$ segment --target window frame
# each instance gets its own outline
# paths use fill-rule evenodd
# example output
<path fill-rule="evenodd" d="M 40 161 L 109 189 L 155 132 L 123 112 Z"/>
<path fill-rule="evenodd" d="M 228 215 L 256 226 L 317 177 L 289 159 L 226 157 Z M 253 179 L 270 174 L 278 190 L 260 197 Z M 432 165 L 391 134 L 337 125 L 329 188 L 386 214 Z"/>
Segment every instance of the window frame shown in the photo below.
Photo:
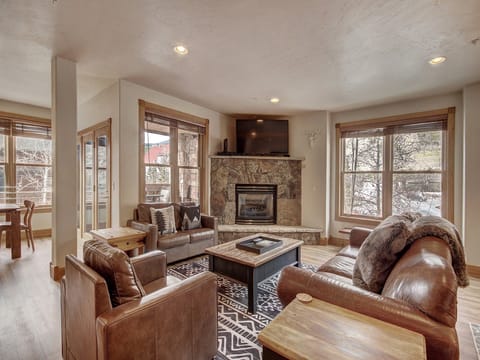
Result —
<path fill-rule="evenodd" d="M 208 152 L 209 124 L 209 120 L 204 118 L 165 107 L 138 99 L 139 107 L 139 198 L 141 203 L 145 202 L 145 164 L 144 159 L 145 151 L 145 117 L 146 113 L 153 113 L 165 118 L 176 120 L 198 126 L 203 127 L 206 131 L 200 136 L 199 147 L 199 154 L 198 158 L 199 162 L 199 193 L 200 208 L 202 212 L 207 212 L 207 179 L 206 168 Z M 179 177 L 174 174 L 181 168 L 186 168 L 183 166 L 178 166 L 178 146 L 177 142 L 178 128 L 170 128 L 170 133 L 171 149 L 176 149 L 170 153 L 170 164 L 167 166 L 171 168 L 171 193 L 170 202 L 179 202 Z M 174 134 L 176 136 L 172 137 L 172 129 Z"/>
<path fill-rule="evenodd" d="M 53 176 L 53 146 L 51 154 L 52 158 L 52 163 L 48 165 L 33 163 L 16 163 L 16 141 L 17 137 L 34 138 L 40 138 L 52 140 L 51 131 L 51 119 L 0 111 L 0 119 L 4 122 L 9 122 L 8 129 L 3 134 L 6 138 L 6 151 L 5 162 L 1 162 L 0 165 L 5 165 L 5 187 L 17 189 L 16 178 L 17 166 L 35 167 L 48 168 L 52 169 L 50 172 Z M 15 134 L 15 126 L 19 124 L 45 127 L 48 128 L 47 135 L 48 136 L 27 134 L 25 137 L 20 134 Z M 51 210 L 53 204 L 36 204 L 36 209 L 40 212 Z M 17 203 L 17 193 L 15 189 L 15 193 L 11 192 L 9 197 L 7 194 L 6 201 L 8 203 Z M 53 187 L 52 189 L 52 201 L 53 199 Z M 23 202 L 17 205 L 23 206 Z"/>
<path fill-rule="evenodd" d="M 442 177 L 442 211 L 441 216 L 453 222 L 454 212 L 454 161 L 455 147 L 454 140 L 455 118 L 455 107 L 441 109 L 372 119 L 341 123 L 336 124 L 336 157 L 335 161 L 336 167 L 336 181 L 335 186 L 336 204 L 335 221 L 349 222 L 367 225 L 377 225 L 384 219 L 392 214 L 393 174 L 402 173 L 402 171 L 393 171 L 393 154 L 392 135 L 384 136 L 384 166 L 382 172 L 382 201 L 383 217 L 373 217 L 358 215 L 344 214 L 343 178 L 344 174 L 343 167 L 344 159 L 342 145 L 342 132 L 349 131 L 356 131 L 396 125 L 405 125 L 445 120 L 447 125 L 443 135 L 442 157 L 443 161 L 440 172 Z M 425 171 L 418 171 L 418 173 L 425 173 Z"/>

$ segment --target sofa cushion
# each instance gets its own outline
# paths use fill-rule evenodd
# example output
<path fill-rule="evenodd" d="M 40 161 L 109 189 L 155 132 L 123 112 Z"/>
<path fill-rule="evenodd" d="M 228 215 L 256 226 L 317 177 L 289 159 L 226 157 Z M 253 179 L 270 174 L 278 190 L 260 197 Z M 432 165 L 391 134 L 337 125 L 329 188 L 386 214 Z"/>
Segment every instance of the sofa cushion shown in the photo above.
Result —
<path fill-rule="evenodd" d="M 190 242 L 190 236 L 188 233 L 184 232 L 178 232 L 174 234 L 167 234 L 159 237 L 157 243 L 157 245 L 158 249 L 163 250 L 187 244 Z"/>
<path fill-rule="evenodd" d="M 181 230 L 187 230 L 196 229 L 201 227 L 201 223 L 200 206 L 181 206 L 180 211 L 180 217 L 182 221 Z"/>
<path fill-rule="evenodd" d="M 84 243 L 83 250 L 83 255 L 84 263 L 95 271 L 106 280 L 112 302 L 112 306 L 116 306 L 144 296 L 145 292 L 140 282 L 137 277 L 134 269 L 127 254 L 123 251 L 110 245 L 106 241 L 100 240 L 89 240 Z"/>
<path fill-rule="evenodd" d="M 215 233 L 213 229 L 205 228 L 199 228 L 197 229 L 187 230 L 184 232 L 190 235 L 190 242 L 192 243 L 199 242 L 205 240 L 209 240 L 214 238 Z"/>
<path fill-rule="evenodd" d="M 356 259 L 353 274 L 353 283 L 357 286 L 376 293 L 380 293 L 389 274 L 398 259 L 401 255 L 410 234 L 409 227 L 405 221 L 396 217 L 390 217 L 385 220 L 370 233 L 361 246 Z"/>
<path fill-rule="evenodd" d="M 341 249 L 337 254 L 339 256 L 344 256 L 349 257 L 355 259 L 358 255 L 359 249 L 361 248 L 349 245 Z"/>
<path fill-rule="evenodd" d="M 157 209 L 153 208 L 149 209 L 151 210 L 152 225 L 157 225 L 158 230 L 161 235 L 174 233 L 176 232 L 176 228 L 174 206 L 169 206 L 168 207 Z"/>
<path fill-rule="evenodd" d="M 322 265 L 318 268 L 317 272 L 325 272 L 335 274 L 346 277 L 352 279 L 353 270 L 355 263 L 355 259 L 349 257 L 341 256 L 335 256 Z"/>

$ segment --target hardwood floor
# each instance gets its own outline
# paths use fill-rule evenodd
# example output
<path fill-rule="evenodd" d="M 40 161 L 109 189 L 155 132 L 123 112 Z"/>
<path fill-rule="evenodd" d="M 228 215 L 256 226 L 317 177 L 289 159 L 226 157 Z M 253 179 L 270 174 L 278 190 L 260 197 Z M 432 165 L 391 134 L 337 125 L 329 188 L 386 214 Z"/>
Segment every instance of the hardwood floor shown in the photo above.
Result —
<path fill-rule="evenodd" d="M 58 284 L 49 278 L 49 264 L 51 256 L 51 239 L 36 239 L 36 250 L 33 254 L 31 249 L 27 248 L 26 242 L 22 242 L 22 258 L 11 261 L 10 256 L 10 249 L 0 248 L 0 359 L 4 360 L 47 359 L 61 359 L 60 320 L 60 290 Z M 459 289 L 458 296 L 458 313 L 457 330 L 459 338 L 462 360 L 477 360 L 469 326 L 469 322 L 480 324 L 480 279 L 471 279 L 471 285 L 465 289 Z M 311 264 L 320 265 L 334 255 L 340 248 L 332 246 L 302 246 L 302 261 Z"/>

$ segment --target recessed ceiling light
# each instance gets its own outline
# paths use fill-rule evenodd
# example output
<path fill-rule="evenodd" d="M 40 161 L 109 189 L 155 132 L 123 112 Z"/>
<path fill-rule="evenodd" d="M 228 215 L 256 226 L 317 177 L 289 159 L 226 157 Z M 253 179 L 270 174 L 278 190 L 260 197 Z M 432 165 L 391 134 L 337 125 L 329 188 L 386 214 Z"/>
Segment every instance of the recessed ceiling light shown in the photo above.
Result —
<path fill-rule="evenodd" d="M 435 65 L 443 63 L 445 60 L 446 62 L 446 57 L 442 56 L 438 56 L 440 57 L 436 57 L 429 60 L 429 62 L 431 65 Z"/>
<path fill-rule="evenodd" d="M 178 54 L 180 55 L 184 55 L 188 54 L 188 50 L 185 46 L 181 45 L 178 45 L 174 47 L 174 51 Z"/>
<path fill-rule="evenodd" d="M 271 99 L 270 97 L 270 102 L 273 103 L 279 103 L 280 99 L 276 97 L 272 97 Z"/>

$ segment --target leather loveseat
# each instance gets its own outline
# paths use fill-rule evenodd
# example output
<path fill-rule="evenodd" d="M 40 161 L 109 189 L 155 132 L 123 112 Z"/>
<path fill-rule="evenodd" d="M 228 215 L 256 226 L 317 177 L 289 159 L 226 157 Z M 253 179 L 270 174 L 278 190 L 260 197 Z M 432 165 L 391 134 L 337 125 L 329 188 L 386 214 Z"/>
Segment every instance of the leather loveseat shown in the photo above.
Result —
<path fill-rule="evenodd" d="M 217 292 L 216 275 L 210 272 L 201 273 L 181 281 L 166 275 L 166 259 L 164 253 L 157 250 L 129 259 L 123 251 L 98 240 L 92 240 L 85 243 L 89 253 L 84 254 L 85 262 L 73 255 L 66 255 L 66 274 L 61 283 L 62 354 L 64 359 L 80 359 L 84 360 L 105 359 L 212 359 L 217 351 Z"/>
<path fill-rule="evenodd" d="M 450 250 L 445 241 L 437 237 L 430 236 L 421 238 L 412 243 L 395 264 L 389 275 L 381 292 L 375 293 L 353 285 L 352 280 L 355 262 L 361 245 L 372 230 L 360 227 L 351 229 L 350 244 L 314 272 L 294 267 L 283 268 L 277 289 L 282 305 L 288 304 L 299 293 L 307 293 L 318 299 L 406 328 L 424 335 L 428 359 L 458 359 L 459 355 L 458 339 L 455 327 L 457 316 L 457 284 L 456 275 L 452 267 L 452 258 Z"/>
<path fill-rule="evenodd" d="M 200 216 L 201 227 L 189 230 L 182 230 L 182 221 L 180 218 L 180 204 L 168 203 L 140 203 L 133 213 L 133 220 L 129 220 L 127 225 L 138 230 L 144 231 L 148 234 L 145 243 L 145 250 L 146 252 L 158 249 L 166 253 L 168 264 L 183 259 L 202 254 L 206 248 L 217 244 L 218 240 L 218 223 L 217 218 L 203 214 Z M 151 208 L 158 209 L 174 206 L 175 211 L 176 233 L 164 234 L 158 231 L 158 227 L 152 224 Z"/>

